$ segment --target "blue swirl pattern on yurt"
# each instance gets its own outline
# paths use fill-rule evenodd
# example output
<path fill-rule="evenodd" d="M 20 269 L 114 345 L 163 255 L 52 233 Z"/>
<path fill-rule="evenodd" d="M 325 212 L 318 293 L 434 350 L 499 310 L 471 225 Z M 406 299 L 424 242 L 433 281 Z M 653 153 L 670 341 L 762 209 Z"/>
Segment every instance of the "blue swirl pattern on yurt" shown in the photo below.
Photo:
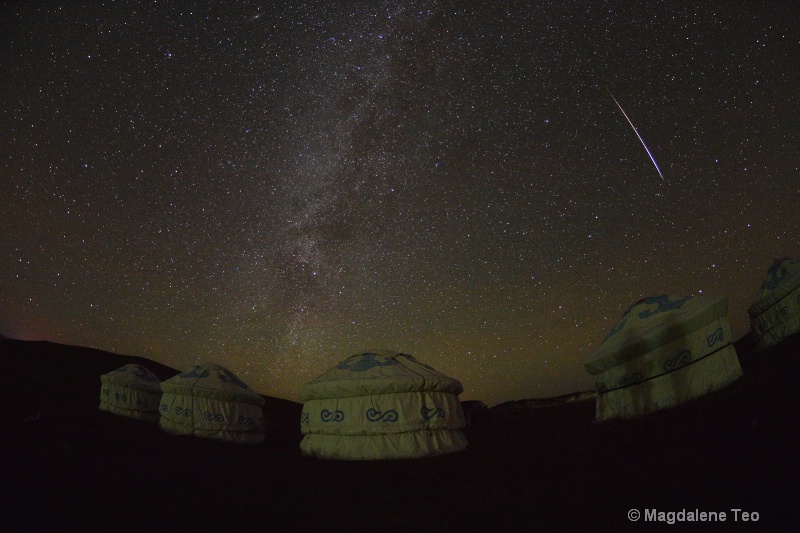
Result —
<path fill-rule="evenodd" d="M 628 376 L 623 377 L 620 381 L 620 387 L 625 387 L 641 382 L 643 379 L 643 375 L 637 372 L 632 374 Z"/>
<path fill-rule="evenodd" d="M 399 416 L 396 410 L 389 410 L 382 412 L 374 408 L 371 408 L 366 411 L 366 417 L 369 421 L 374 422 L 382 421 L 385 422 L 395 422 L 398 420 Z"/>
<path fill-rule="evenodd" d="M 344 413 L 340 410 L 331 411 L 327 409 L 323 409 L 320 414 L 322 421 L 327 422 L 340 422 L 344 420 Z"/>
<path fill-rule="evenodd" d="M 693 357 L 691 351 L 687 349 L 684 349 L 673 357 L 666 360 L 663 365 L 663 370 L 666 372 L 671 372 L 671 371 L 684 366 L 691 362 Z"/>
<path fill-rule="evenodd" d="M 722 328 L 718 328 L 715 332 L 707 337 L 707 343 L 708 347 L 712 347 L 719 342 L 724 342 L 725 338 Z"/>
<path fill-rule="evenodd" d="M 420 411 L 421 416 L 425 419 L 429 420 L 435 417 L 440 418 L 444 418 L 445 415 L 443 409 L 435 407 L 430 408 L 423 406 Z"/>

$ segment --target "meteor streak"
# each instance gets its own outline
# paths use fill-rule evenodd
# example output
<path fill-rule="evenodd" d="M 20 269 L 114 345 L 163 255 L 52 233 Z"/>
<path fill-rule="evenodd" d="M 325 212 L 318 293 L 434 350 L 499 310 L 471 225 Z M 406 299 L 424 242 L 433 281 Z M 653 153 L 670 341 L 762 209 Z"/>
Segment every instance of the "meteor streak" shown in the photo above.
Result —
<path fill-rule="evenodd" d="M 630 125 L 644 147 L 647 152 L 657 171 L 661 179 L 665 181 L 663 175 L 660 170 L 652 154 L 643 139 L 634 125 L 627 115 L 624 110 L 609 89 L 607 87 L 607 90 L 614 101 Z"/>

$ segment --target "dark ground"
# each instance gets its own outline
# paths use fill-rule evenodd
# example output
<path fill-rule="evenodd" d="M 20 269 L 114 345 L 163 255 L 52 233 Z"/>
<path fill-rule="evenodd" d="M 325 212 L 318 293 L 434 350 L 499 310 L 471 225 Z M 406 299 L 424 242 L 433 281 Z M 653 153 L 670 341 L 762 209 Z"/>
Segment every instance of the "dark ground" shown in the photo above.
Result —
<path fill-rule="evenodd" d="M 671 531 L 797 531 L 800 517 L 800 385 L 800 336 L 796 335 L 772 351 L 754 357 L 747 337 L 736 343 L 745 375 L 731 387 L 690 403 L 639 420 L 594 424 L 594 401 L 575 402 L 549 407 L 492 409 L 492 418 L 468 429 L 469 448 L 463 452 L 430 459 L 380 462 L 336 462 L 303 458 L 298 450 L 301 404 L 266 397 L 267 439 L 263 445 L 239 445 L 165 434 L 155 425 L 99 411 L 100 375 L 128 363 L 141 363 L 164 380 L 177 371 L 145 359 L 43 342 L 0 340 L 0 392 L 3 411 L 0 531 L 603 531 L 664 529 Z M 628 521 L 628 509 L 726 511 L 725 523 L 680 523 L 673 525 Z M 734 522 L 733 509 L 759 512 L 759 522 Z"/>

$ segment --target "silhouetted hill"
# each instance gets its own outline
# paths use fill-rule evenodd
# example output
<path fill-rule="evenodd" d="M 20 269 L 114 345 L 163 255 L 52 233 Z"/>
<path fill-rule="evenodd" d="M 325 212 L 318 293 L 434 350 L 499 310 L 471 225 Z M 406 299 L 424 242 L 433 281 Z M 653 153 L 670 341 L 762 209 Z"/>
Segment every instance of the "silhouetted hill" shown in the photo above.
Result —
<path fill-rule="evenodd" d="M 532 409 L 492 409 L 494 415 L 467 430 L 470 446 L 463 452 L 431 459 L 377 462 L 336 462 L 303 458 L 298 450 L 300 403 L 266 398 L 267 441 L 260 445 L 239 445 L 165 434 L 154 424 L 128 419 L 98 410 L 100 375 L 129 362 L 141 363 L 165 380 L 177 371 L 140 358 L 57 344 L 0 340 L 0 388 L 4 412 L 0 530 L 7 531 L 224 531 L 496 531 L 650 530 L 656 524 L 628 521 L 629 509 L 725 511 L 727 523 L 678 524 L 671 528 L 708 531 L 736 529 L 732 509 L 759 512 L 759 521 L 741 526 L 746 531 L 793 531 L 800 518 L 796 500 L 800 487 L 797 399 L 800 364 L 800 336 L 795 336 L 765 354 L 754 356 L 747 338 L 736 342 L 745 375 L 730 387 L 687 404 L 636 420 L 595 423 L 593 401 L 573 401 Z"/>
<path fill-rule="evenodd" d="M 46 399 L 55 401 L 64 408 L 93 412 L 99 405 L 100 376 L 127 364 L 138 364 L 147 368 L 163 381 L 177 375 L 180 371 L 143 357 L 122 355 L 91 348 L 64 345 L 43 341 L 26 341 L 7 339 L 0 342 L 0 356 L 6 371 L 23 378 L 9 382 L 7 392 L 16 399 L 29 397 L 32 385 L 39 389 L 37 405 Z M 302 405 L 292 401 L 261 395 L 265 400 L 264 411 L 269 414 L 264 418 L 275 427 L 298 429 Z M 31 403 L 26 403 L 27 409 L 31 410 Z"/>

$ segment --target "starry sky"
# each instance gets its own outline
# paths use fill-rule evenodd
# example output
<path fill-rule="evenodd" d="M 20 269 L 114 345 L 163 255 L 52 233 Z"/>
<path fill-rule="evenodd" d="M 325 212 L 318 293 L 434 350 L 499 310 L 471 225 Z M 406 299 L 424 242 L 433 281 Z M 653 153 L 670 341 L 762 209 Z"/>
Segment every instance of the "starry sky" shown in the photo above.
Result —
<path fill-rule="evenodd" d="M 513 399 L 550 396 L 593 388 L 583 364 L 627 306 L 645 296 L 702 294 L 727 298 L 736 339 L 749 331 L 746 312 L 774 258 L 800 256 L 800 31 L 798 2 L 635 2 L 265 2 L 10 2 L 0 9 L 0 332 L 9 337 L 47 340 L 148 357 L 182 370 L 205 360 L 222 363 L 262 394 L 297 400 L 297 388 L 348 356 L 374 347 L 404 351 L 465 384 L 462 399 L 480 399 L 491 405 Z M 617 99 L 659 166 L 658 170 L 613 99 Z"/>

